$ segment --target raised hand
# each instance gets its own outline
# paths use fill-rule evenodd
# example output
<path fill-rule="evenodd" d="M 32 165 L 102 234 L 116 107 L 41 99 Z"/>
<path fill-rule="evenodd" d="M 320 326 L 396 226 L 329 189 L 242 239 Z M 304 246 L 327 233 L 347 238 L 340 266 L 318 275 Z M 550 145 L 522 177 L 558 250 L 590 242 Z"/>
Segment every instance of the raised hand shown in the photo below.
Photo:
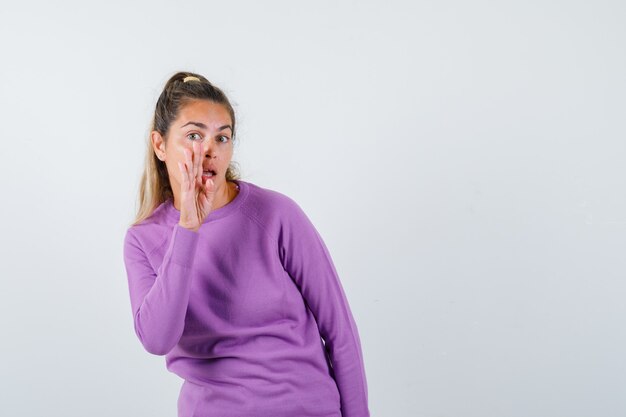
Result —
<path fill-rule="evenodd" d="M 183 151 L 185 156 L 185 163 L 177 162 L 181 173 L 180 208 L 181 213 L 179 223 L 183 227 L 196 231 L 199 229 L 205 219 L 211 211 L 215 195 L 215 185 L 212 178 L 208 178 L 204 185 L 202 182 L 202 155 L 200 142 L 193 142 L 193 156 L 190 150 L 184 147 Z"/>

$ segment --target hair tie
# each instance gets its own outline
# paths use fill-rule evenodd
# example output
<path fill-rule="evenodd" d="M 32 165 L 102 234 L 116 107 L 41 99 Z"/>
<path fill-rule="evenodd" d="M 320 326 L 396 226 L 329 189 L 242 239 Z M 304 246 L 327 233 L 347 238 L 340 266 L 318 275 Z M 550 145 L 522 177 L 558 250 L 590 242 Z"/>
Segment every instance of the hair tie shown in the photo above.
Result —
<path fill-rule="evenodd" d="M 201 81 L 198 77 L 192 76 L 186 76 L 183 80 L 183 82 L 194 81 Z"/>

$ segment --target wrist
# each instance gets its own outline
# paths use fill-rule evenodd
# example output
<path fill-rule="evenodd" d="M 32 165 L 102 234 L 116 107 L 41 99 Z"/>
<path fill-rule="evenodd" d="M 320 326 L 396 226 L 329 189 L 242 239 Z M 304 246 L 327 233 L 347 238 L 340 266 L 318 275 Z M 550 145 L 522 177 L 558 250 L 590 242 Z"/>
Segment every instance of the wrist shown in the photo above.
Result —
<path fill-rule="evenodd" d="M 182 222 L 177 223 L 182 227 L 187 228 L 185 229 L 191 230 L 195 232 L 198 232 L 200 226 L 198 225 L 192 225 L 186 224 Z"/>

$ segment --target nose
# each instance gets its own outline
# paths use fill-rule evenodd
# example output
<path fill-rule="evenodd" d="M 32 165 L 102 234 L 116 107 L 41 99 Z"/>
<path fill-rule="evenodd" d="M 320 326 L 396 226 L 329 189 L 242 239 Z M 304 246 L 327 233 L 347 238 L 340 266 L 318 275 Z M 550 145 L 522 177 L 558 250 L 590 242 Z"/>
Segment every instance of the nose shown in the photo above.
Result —
<path fill-rule="evenodd" d="M 208 137 L 200 143 L 202 143 L 202 152 L 203 158 L 214 158 L 214 147 L 213 142 L 210 137 Z"/>

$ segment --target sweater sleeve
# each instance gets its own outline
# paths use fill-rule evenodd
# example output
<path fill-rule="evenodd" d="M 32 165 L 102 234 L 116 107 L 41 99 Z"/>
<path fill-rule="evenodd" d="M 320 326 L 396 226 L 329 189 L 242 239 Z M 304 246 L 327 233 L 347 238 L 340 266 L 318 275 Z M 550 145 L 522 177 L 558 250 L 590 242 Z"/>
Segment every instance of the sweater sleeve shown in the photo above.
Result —
<path fill-rule="evenodd" d="M 289 209 L 284 216 L 279 239 L 279 248 L 282 264 L 299 288 L 306 302 L 316 319 L 320 333 L 324 340 L 327 352 L 331 360 L 332 370 L 340 393 L 342 417 L 369 417 L 368 400 L 368 390 L 362 353 L 357 327 L 334 265 L 328 250 L 322 238 L 302 209 L 293 200 L 289 199 Z"/>
<path fill-rule="evenodd" d="M 191 270 L 200 234 L 176 224 L 173 228 L 171 238 L 161 264 L 155 272 L 149 261 L 146 253 L 131 229 L 127 231 L 124 242 L 124 259 L 128 282 L 135 332 L 146 350 L 154 355 L 165 355 L 177 344 L 183 332 L 187 307 L 189 301 L 191 281 Z"/>

